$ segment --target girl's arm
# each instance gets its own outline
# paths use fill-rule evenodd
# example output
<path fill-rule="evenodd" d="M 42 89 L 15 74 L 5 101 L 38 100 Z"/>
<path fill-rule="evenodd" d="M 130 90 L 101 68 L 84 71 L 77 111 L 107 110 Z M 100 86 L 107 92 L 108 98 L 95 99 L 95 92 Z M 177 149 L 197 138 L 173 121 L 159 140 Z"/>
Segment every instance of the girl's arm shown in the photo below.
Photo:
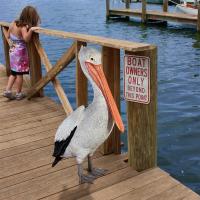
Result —
<path fill-rule="evenodd" d="M 7 41 L 10 47 L 11 46 L 12 46 L 13 43 L 12 42 L 10 39 L 10 31 L 13 25 L 13 23 L 11 23 L 8 30 L 7 30 L 4 28 L 3 27 L 3 32 Z"/>
<path fill-rule="evenodd" d="M 22 36 L 25 42 L 29 42 L 31 38 L 32 34 L 33 31 L 36 30 L 40 29 L 40 27 L 31 27 L 27 32 L 27 27 L 22 27 L 21 32 L 22 32 Z"/>
<path fill-rule="evenodd" d="M 31 38 L 32 34 L 32 32 L 33 32 L 31 28 L 28 30 L 27 31 L 27 26 L 26 28 L 25 26 L 21 28 L 22 37 L 25 42 L 29 42 Z"/>

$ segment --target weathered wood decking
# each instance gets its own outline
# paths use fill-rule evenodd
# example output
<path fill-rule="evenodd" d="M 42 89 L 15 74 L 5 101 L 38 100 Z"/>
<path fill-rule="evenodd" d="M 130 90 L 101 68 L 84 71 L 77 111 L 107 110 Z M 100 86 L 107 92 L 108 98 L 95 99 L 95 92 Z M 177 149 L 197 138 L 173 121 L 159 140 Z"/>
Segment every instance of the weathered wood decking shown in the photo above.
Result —
<path fill-rule="evenodd" d="M 176 13 L 172 13 L 159 11 L 147 10 L 146 13 L 146 18 L 152 20 L 170 21 L 177 22 L 187 23 L 196 25 L 197 23 L 197 16 L 190 15 L 186 14 Z M 115 16 L 123 16 L 142 17 L 142 10 L 136 9 L 110 9 L 109 11 L 109 15 L 110 17 Z"/>
<path fill-rule="evenodd" d="M 92 184 L 85 184 L 79 185 L 77 174 L 76 164 L 74 159 L 67 159 L 61 162 L 54 168 L 51 167 L 52 159 L 53 142 L 56 129 L 61 121 L 65 118 L 65 113 L 61 107 L 47 97 L 34 99 L 30 101 L 25 99 L 21 101 L 8 101 L 0 95 L 0 199 L 13 200 L 33 200 L 37 199 L 58 200 L 75 200 L 79 199 L 90 200 L 94 199 L 105 200 L 117 199 L 118 200 L 139 200 L 143 199 L 154 200 L 172 200 L 179 199 L 190 200 L 200 199 L 198 195 L 181 184 L 159 168 L 155 168 L 141 173 L 137 172 L 128 166 L 126 162 L 126 155 L 113 155 L 103 156 L 98 151 L 94 157 L 94 165 L 110 170 L 107 175 L 98 179 Z M 7 78 L 0 71 L 0 90 L 2 91 L 6 84 Z"/>

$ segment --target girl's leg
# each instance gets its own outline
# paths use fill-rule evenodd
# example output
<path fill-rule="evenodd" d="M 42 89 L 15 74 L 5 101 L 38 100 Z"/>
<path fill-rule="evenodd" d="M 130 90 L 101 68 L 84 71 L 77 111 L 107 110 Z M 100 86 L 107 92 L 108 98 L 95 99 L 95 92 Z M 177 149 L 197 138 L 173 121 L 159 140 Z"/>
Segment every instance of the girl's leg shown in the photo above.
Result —
<path fill-rule="evenodd" d="M 15 99 L 17 100 L 21 100 L 25 97 L 27 96 L 25 94 L 20 91 L 22 91 L 23 79 L 23 75 L 17 75 L 16 82 L 16 92 Z"/>
<path fill-rule="evenodd" d="M 6 91 L 11 91 L 14 83 L 16 79 L 16 76 L 12 75 L 10 75 L 8 81 L 6 89 Z"/>
<path fill-rule="evenodd" d="M 16 93 L 21 93 L 23 82 L 23 75 L 17 75 L 16 78 L 16 82 L 15 80 L 16 86 Z"/>

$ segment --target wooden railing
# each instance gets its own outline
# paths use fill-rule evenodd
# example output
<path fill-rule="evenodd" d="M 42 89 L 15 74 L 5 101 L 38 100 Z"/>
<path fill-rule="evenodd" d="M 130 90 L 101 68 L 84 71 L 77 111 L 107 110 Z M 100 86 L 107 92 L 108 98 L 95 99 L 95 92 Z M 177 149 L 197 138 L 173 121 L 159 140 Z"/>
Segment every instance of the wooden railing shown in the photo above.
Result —
<path fill-rule="evenodd" d="M 77 55 L 81 46 L 81 45 L 94 44 L 102 46 L 102 62 L 104 67 L 104 71 L 106 76 L 115 100 L 120 111 L 120 52 L 124 50 L 126 55 L 136 55 L 148 57 L 150 60 L 150 104 L 143 104 L 127 101 L 128 140 L 128 152 L 130 165 L 139 171 L 156 166 L 156 145 L 156 132 L 157 80 L 157 48 L 153 45 L 132 42 L 88 35 L 66 32 L 41 28 L 34 33 L 31 41 L 28 45 L 30 62 L 30 72 L 31 86 L 28 97 L 29 100 L 34 96 L 42 96 L 42 89 L 47 83 L 52 82 L 63 107 L 67 115 L 72 112 L 72 108 L 64 91 L 60 83 L 56 77 L 73 59 L 76 59 L 76 100 L 77 106 L 82 105 L 87 105 L 88 97 L 87 84 L 87 80 L 81 70 Z M 72 44 L 68 49 L 56 63 L 54 67 L 50 62 L 45 52 L 39 39 L 39 34 L 43 34 L 67 39 L 69 38 L 74 40 Z M 117 128 L 115 127 L 111 135 L 104 144 L 102 150 L 104 154 L 115 153 L 120 153 L 121 149 L 120 134 Z M 10 65 L 9 64 L 9 47 L 4 35 L 2 34 L 5 57 L 5 65 L 9 74 Z M 2 33 L 7 29 L 10 23 L 0 22 Z M 41 62 L 43 63 L 47 72 L 42 78 Z"/>
<path fill-rule="evenodd" d="M 163 2 L 162 11 L 147 10 L 147 1 L 145 0 L 141 0 L 142 5 L 141 11 L 140 9 L 136 9 L 136 12 L 134 16 L 138 16 L 137 17 L 141 16 L 141 19 L 142 23 L 147 23 L 149 19 L 152 20 L 161 20 L 161 21 L 166 23 L 169 19 L 170 22 L 171 20 L 173 21 L 185 23 L 189 23 L 196 24 L 197 30 L 199 33 L 200 29 L 200 4 L 197 5 L 197 8 L 198 12 L 197 16 L 189 14 L 178 13 L 170 12 L 168 10 L 168 5 L 170 1 L 170 0 L 163 0 Z M 130 10 L 130 6 L 131 0 L 124 0 L 125 4 L 124 8 L 125 6 L 124 12 L 127 14 L 126 19 L 128 19 L 129 21 L 130 12 L 126 12 L 131 10 L 134 11 L 134 5 Z M 108 19 L 113 15 L 109 14 L 111 9 L 113 13 L 113 8 L 110 7 L 110 0 L 106 0 L 106 18 Z M 119 16 L 121 15 L 116 15 L 116 11 L 114 17 Z M 175 2 L 172 0 L 171 1 L 171 2 Z"/>

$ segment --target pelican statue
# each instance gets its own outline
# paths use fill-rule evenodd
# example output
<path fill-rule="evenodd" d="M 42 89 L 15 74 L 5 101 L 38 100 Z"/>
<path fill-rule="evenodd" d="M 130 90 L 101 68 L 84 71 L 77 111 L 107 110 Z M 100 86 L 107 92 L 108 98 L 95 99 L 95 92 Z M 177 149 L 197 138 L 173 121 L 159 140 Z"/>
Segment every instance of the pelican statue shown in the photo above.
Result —
<path fill-rule="evenodd" d="M 115 123 L 121 132 L 124 132 L 124 126 L 120 115 L 110 90 L 104 74 L 101 62 L 101 53 L 95 49 L 82 46 L 79 52 L 78 57 L 80 62 L 81 68 L 83 72 L 92 85 L 94 93 L 94 97 L 92 103 L 87 106 L 89 107 L 80 106 L 67 117 L 60 125 L 57 130 L 55 137 L 55 143 L 53 156 L 56 157 L 51 167 L 54 167 L 63 157 L 67 158 L 71 157 L 75 157 L 77 162 L 78 169 L 79 183 L 92 183 L 94 179 L 105 174 L 106 171 L 102 169 L 94 168 L 91 161 L 91 157 L 99 146 L 107 139 L 111 132 Z M 85 158 L 88 158 L 88 170 L 89 174 L 85 175 L 83 172 L 82 164 Z"/>

